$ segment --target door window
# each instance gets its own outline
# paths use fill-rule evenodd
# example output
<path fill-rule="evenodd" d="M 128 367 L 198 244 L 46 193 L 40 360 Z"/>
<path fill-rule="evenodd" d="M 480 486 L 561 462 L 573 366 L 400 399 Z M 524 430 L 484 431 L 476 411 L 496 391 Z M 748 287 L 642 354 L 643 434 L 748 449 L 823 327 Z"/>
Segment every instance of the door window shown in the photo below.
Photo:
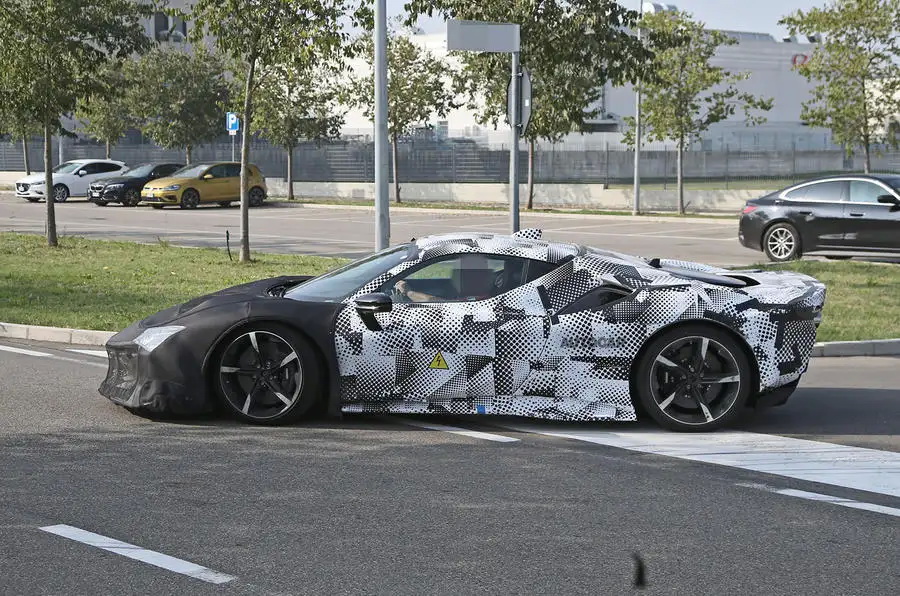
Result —
<path fill-rule="evenodd" d="M 111 163 L 98 163 L 94 164 L 91 164 L 97 166 L 96 173 L 103 173 L 116 172 L 121 170 L 123 168 L 120 165 Z"/>
<path fill-rule="evenodd" d="M 867 181 L 857 181 L 855 180 L 850 182 L 850 201 L 856 203 L 877 203 L 877 198 L 882 195 L 889 194 L 887 190 L 881 186 L 875 183 Z"/>
<path fill-rule="evenodd" d="M 239 177 L 241 168 L 239 164 L 225 164 L 226 177 Z"/>
<path fill-rule="evenodd" d="M 206 172 L 211 175 L 215 178 L 224 178 L 229 176 L 226 164 L 221 164 L 214 166 Z"/>
<path fill-rule="evenodd" d="M 151 175 L 151 176 L 156 178 L 168 176 L 181 167 L 175 164 L 166 164 L 168 165 L 163 165 L 156 168 Z"/>
<path fill-rule="evenodd" d="M 829 181 L 807 185 L 805 195 L 802 197 L 806 200 L 811 200 L 825 202 L 841 202 L 843 198 L 846 182 L 842 181 Z"/>
<path fill-rule="evenodd" d="M 382 291 L 393 295 L 396 300 L 404 302 L 451 302 L 484 300 L 497 296 L 540 277 L 555 268 L 553 264 L 522 258 L 468 253 L 438 259 L 404 273 L 386 283 Z"/>

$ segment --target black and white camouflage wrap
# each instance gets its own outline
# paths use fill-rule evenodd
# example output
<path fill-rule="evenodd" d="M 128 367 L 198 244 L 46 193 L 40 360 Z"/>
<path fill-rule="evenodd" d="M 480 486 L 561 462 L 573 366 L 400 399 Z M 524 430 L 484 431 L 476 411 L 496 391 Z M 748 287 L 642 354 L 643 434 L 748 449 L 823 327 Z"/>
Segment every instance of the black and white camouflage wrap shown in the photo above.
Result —
<path fill-rule="evenodd" d="M 760 394 L 792 382 L 805 371 L 815 338 L 817 318 L 824 303 L 825 287 L 810 276 L 786 272 L 735 272 L 693 263 L 663 260 L 660 265 L 713 273 L 737 274 L 759 283 L 742 288 L 732 288 L 680 277 L 635 257 L 567 244 L 541 241 L 539 231 L 524 231 L 515 237 L 474 234 L 433 236 L 416 241 L 418 254 L 360 289 L 355 296 L 376 291 L 402 271 L 435 257 L 468 252 L 525 257 L 560 264 L 552 272 L 505 294 L 478 302 L 398 303 L 391 312 L 375 315 L 383 330 L 370 331 L 352 306 L 352 296 L 338 317 L 335 332 L 342 410 L 346 412 L 501 414 L 565 420 L 636 420 L 635 408 L 630 393 L 631 366 L 646 340 L 658 331 L 680 321 L 709 320 L 726 326 L 745 338 L 758 366 Z M 582 295 L 602 285 L 631 289 L 631 294 L 594 310 L 557 314 Z M 446 368 L 431 367 L 438 353 L 446 363 Z"/>

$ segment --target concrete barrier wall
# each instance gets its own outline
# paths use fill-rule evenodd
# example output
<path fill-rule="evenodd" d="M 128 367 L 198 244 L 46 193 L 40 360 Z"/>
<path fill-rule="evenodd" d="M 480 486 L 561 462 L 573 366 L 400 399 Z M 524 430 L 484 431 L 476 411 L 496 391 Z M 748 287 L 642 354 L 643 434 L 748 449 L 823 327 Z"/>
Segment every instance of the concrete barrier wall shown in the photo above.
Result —
<path fill-rule="evenodd" d="M 624 189 L 606 189 L 602 184 L 535 184 L 534 207 L 590 208 L 612 210 L 631 210 L 633 191 Z M 448 202 L 464 204 L 506 204 L 508 197 L 508 184 L 476 183 L 406 183 L 401 185 L 401 200 L 413 202 Z M 746 200 L 766 194 L 764 190 L 685 190 L 685 204 L 689 211 L 713 211 L 735 213 L 742 208 Z M 369 183 L 294 182 L 295 198 L 347 199 L 364 201 L 374 199 L 374 185 Z M 643 190 L 641 194 L 642 208 L 651 210 L 676 211 L 677 195 L 676 190 Z M 277 178 L 268 178 L 267 183 L 270 196 L 286 196 L 288 188 L 284 180 Z M 526 188 L 523 184 L 520 191 L 524 205 Z"/>

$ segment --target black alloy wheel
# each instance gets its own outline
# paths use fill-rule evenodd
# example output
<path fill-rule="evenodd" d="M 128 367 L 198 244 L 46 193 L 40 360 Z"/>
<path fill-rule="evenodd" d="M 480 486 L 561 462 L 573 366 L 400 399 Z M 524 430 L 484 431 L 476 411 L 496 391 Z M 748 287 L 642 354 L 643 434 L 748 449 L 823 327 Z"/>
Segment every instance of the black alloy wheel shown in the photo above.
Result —
<path fill-rule="evenodd" d="M 671 430 L 692 432 L 713 430 L 731 423 L 743 414 L 752 388 L 753 376 L 750 360 L 736 340 L 725 331 L 704 325 L 684 325 L 664 333 L 650 343 L 635 370 L 635 385 L 642 409 L 662 426 Z"/>
<path fill-rule="evenodd" d="M 258 207 L 262 206 L 265 199 L 265 193 L 262 188 L 258 187 L 252 187 L 249 192 L 249 207 Z"/>
<path fill-rule="evenodd" d="M 196 209 L 200 202 L 200 197 L 198 191 L 191 189 L 187 189 L 182 194 L 180 205 L 181 209 Z"/>
<path fill-rule="evenodd" d="M 141 199 L 138 189 L 130 188 L 125 191 L 122 201 L 122 204 L 127 207 L 135 207 L 140 203 Z"/>
<path fill-rule="evenodd" d="M 800 236 L 796 228 L 792 225 L 788 223 L 777 223 L 769 228 L 765 233 L 763 239 L 763 249 L 766 255 L 771 261 L 778 262 L 784 262 L 798 259 L 802 256 Z"/>
<path fill-rule="evenodd" d="M 308 412 L 318 397 L 319 381 L 315 355 L 305 340 L 288 328 L 277 325 L 256 325 L 239 331 L 228 340 L 215 361 L 215 387 L 222 401 L 233 415 L 245 421 L 260 424 L 281 424 L 296 420 Z"/>
<path fill-rule="evenodd" d="M 59 203 L 63 203 L 68 199 L 69 195 L 69 189 L 65 185 L 61 184 L 56 184 L 53 188 L 53 196 L 54 202 Z"/>

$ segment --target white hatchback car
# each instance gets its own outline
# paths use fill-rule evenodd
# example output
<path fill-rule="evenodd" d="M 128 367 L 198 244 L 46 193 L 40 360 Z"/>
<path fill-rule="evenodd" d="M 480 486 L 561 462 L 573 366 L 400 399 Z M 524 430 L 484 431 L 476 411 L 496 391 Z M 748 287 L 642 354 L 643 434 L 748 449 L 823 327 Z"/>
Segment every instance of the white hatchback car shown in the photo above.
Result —
<path fill-rule="evenodd" d="M 125 169 L 125 163 L 120 161 L 91 159 L 81 159 L 64 162 L 53 169 L 53 195 L 55 202 L 63 202 L 70 196 L 87 196 L 88 191 L 91 183 L 97 180 L 115 175 Z M 32 202 L 36 202 L 46 198 L 45 178 L 43 172 L 19 179 L 15 183 L 16 196 Z"/>

